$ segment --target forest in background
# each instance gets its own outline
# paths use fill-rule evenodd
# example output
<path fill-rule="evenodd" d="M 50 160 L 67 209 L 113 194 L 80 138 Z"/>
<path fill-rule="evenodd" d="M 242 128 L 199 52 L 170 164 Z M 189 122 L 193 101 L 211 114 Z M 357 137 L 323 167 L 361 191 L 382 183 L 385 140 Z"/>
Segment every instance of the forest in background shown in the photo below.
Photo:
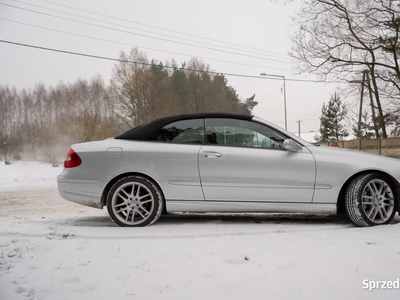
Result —
<path fill-rule="evenodd" d="M 254 95 L 241 102 L 239 96 L 223 75 L 211 72 L 210 66 L 197 59 L 193 59 L 179 66 L 173 61 L 164 64 L 147 58 L 145 53 L 134 49 L 129 53 L 121 52 L 119 64 L 114 67 L 111 82 L 107 85 L 99 74 L 88 80 L 78 79 L 72 83 L 60 83 L 55 86 L 47 86 L 41 82 L 30 89 L 19 89 L 0 84 L 0 139 L 3 156 L 14 159 L 40 159 L 55 161 L 64 156 L 70 144 L 108 138 L 131 128 L 159 117 L 184 113 L 207 112 L 224 112 L 249 114 L 257 104 Z"/>

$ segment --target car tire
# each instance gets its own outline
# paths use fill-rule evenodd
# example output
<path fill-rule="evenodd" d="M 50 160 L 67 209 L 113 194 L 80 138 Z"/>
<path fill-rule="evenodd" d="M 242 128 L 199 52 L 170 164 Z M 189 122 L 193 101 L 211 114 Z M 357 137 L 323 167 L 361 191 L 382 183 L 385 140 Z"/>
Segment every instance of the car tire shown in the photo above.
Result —
<path fill-rule="evenodd" d="M 396 202 L 395 194 L 395 190 L 388 178 L 380 174 L 374 173 L 357 176 L 350 184 L 347 189 L 345 197 L 346 207 L 347 212 L 350 218 L 355 225 L 360 227 L 364 227 L 388 224 L 391 222 L 396 212 L 395 206 Z"/>
<path fill-rule="evenodd" d="M 118 225 L 124 227 L 140 227 L 152 225 L 154 223 L 158 220 L 163 210 L 164 200 L 161 192 L 157 186 L 150 180 L 144 177 L 138 176 L 127 176 L 117 181 L 111 188 L 107 197 L 107 210 L 112 220 Z"/>

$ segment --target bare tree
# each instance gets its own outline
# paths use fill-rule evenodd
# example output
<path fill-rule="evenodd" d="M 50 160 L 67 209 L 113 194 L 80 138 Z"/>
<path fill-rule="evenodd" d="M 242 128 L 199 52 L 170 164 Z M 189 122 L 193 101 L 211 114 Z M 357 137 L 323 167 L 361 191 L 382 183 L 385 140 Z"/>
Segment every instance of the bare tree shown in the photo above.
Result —
<path fill-rule="evenodd" d="M 399 95 L 400 91 L 400 72 L 398 59 L 399 51 L 400 8 L 399 1 L 388 0 L 304 0 L 300 11 L 295 18 L 295 22 L 300 24 L 300 28 L 292 37 L 293 46 L 290 55 L 299 61 L 299 71 L 314 73 L 325 79 L 330 75 L 338 79 L 350 81 L 366 68 L 371 76 L 371 90 L 375 97 L 379 114 L 379 120 L 383 133 L 383 137 L 387 136 L 383 118 L 383 112 L 381 102 L 381 96 L 391 94 Z"/>
<path fill-rule="evenodd" d="M 121 62 L 114 67 L 111 83 L 111 90 L 115 101 L 116 113 L 126 125 L 130 127 L 138 125 L 148 121 L 151 116 L 151 109 L 155 107 L 151 104 L 149 78 L 151 77 L 150 64 L 145 54 L 133 48 L 132 51 L 128 54 L 121 52 L 120 57 Z M 143 64 L 131 63 L 133 62 L 139 62 Z"/>

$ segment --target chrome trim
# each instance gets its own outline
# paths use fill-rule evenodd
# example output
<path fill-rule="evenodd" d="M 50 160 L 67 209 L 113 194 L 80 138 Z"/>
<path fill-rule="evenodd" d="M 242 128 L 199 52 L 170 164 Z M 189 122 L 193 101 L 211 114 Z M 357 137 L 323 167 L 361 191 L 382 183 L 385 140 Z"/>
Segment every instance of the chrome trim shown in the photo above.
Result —
<path fill-rule="evenodd" d="M 172 185 L 176 185 L 189 186 L 199 186 L 201 185 L 200 182 L 194 181 L 183 181 L 173 180 L 169 180 L 168 183 Z"/>
<path fill-rule="evenodd" d="M 79 178 L 71 178 L 59 177 L 58 180 L 58 182 L 65 184 L 75 183 L 80 184 L 95 184 L 99 182 L 98 180 L 83 179 Z"/>
<path fill-rule="evenodd" d="M 318 184 L 316 184 L 315 187 L 315 189 L 331 189 L 332 187 L 332 185 Z"/>
<path fill-rule="evenodd" d="M 262 181 L 258 181 L 228 180 L 214 180 L 216 181 L 203 180 L 202 183 L 203 186 L 216 187 L 230 187 L 253 188 L 260 188 L 273 189 L 277 188 L 294 189 L 314 189 L 314 183 L 308 183 L 310 184 L 305 183 L 283 182 Z"/>

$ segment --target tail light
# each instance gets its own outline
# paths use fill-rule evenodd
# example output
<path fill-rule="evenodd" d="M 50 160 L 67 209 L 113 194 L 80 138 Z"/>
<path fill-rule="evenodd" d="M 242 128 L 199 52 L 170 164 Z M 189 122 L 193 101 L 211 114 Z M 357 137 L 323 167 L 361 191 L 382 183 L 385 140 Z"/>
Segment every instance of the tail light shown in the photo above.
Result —
<path fill-rule="evenodd" d="M 67 156 L 64 162 L 64 168 L 72 168 L 81 165 L 82 161 L 78 154 L 71 148 L 70 148 L 67 154 Z"/>

